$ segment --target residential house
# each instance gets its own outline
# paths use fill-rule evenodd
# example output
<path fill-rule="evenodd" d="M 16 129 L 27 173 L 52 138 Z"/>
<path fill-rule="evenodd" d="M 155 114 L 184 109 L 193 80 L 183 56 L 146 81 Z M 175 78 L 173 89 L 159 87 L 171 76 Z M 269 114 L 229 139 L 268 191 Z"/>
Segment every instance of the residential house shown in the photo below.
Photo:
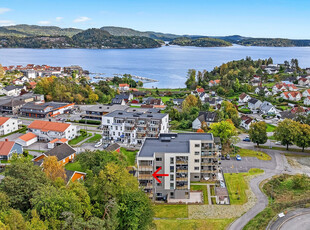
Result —
<path fill-rule="evenodd" d="M 302 94 L 298 91 L 290 91 L 288 92 L 284 92 L 280 95 L 283 99 L 293 101 L 300 101 L 302 96 Z"/>
<path fill-rule="evenodd" d="M 299 78 L 298 83 L 300 86 L 309 86 L 310 84 L 310 80 L 306 78 Z"/>
<path fill-rule="evenodd" d="M 50 102 L 45 103 L 33 102 L 29 102 L 24 105 L 20 108 L 20 112 L 22 116 L 28 117 L 41 118 L 54 117 L 58 115 L 63 114 L 70 113 L 74 108 L 75 103 L 70 103 Z"/>
<path fill-rule="evenodd" d="M 288 90 L 291 91 L 298 91 L 298 89 L 294 84 L 290 84 L 292 85 L 289 85 Z"/>
<path fill-rule="evenodd" d="M 218 86 L 220 84 L 220 80 L 211 80 L 209 83 L 209 87 Z"/>
<path fill-rule="evenodd" d="M 272 95 L 272 94 L 268 89 L 267 87 L 257 87 L 255 90 L 255 94 L 259 95 L 261 91 L 262 92 L 263 91 L 264 92 L 264 96 L 266 96 L 267 97 Z"/>
<path fill-rule="evenodd" d="M 24 89 L 25 91 L 26 87 L 24 86 L 18 86 L 14 85 L 10 85 L 5 87 L 0 90 L 0 94 L 8 96 L 18 96 L 20 95 L 22 90 Z"/>
<path fill-rule="evenodd" d="M 309 107 L 310 103 L 310 96 L 307 96 L 304 100 L 304 102 L 303 100 L 304 105 L 308 105 Z"/>
<path fill-rule="evenodd" d="M 59 139 L 65 138 L 69 140 L 74 139 L 77 135 L 77 127 L 74 125 L 67 123 L 54 122 L 38 120 L 34 120 L 28 127 L 28 131 L 33 133 L 38 136 L 38 140 L 40 141 L 44 141 L 49 142 L 54 139 L 58 138 Z"/>
<path fill-rule="evenodd" d="M 262 103 L 261 101 L 255 98 L 251 98 L 248 102 L 248 107 L 252 112 L 256 112 L 260 107 Z"/>
<path fill-rule="evenodd" d="M 275 114 L 278 112 L 276 108 L 269 102 L 268 101 L 264 101 L 260 106 L 260 109 L 261 113 L 268 115 Z"/>
<path fill-rule="evenodd" d="M 120 92 L 129 91 L 130 86 L 128 85 L 130 84 L 119 84 L 119 90 Z"/>
<path fill-rule="evenodd" d="M 202 88 L 196 88 L 196 91 L 199 96 L 200 94 L 205 92 L 206 91 Z"/>
<path fill-rule="evenodd" d="M 112 100 L 112 104 L 122 104 L 120 103 L 115 103 L 118 102 L 122 102 L 122 100 L 126 101 L 124 102 L 127 103 L 133 99 L 133 94 L 131 93 L 123 93 L 121 94 L 115 95 L 115 96 Z M 114 98 L 114 103 L 113 101 Z"/>
<path fill-rule="evenodd" d="M 176 99 L 169 99 L 172 100 L 173 104 L 177 106 L 181 106 L 183 104 L 184 100 L 185 99 L 178 98 Z"/>
<path fill-rule="evenodd" d="M 145 98 L 143 101 L 144 104 L 149 105 L 164 105 L 164 104 L 161 98 L 157 98 L 147 97 L 149 98 Z"/>
<path fill-rule="evenodd" d="M 241 127 L 242 127 L 247 130 L 251 129 L 250 128 L 250 126 L 254 121 L 255 123 L 254 119 L 246 115 L 242 115 L 241 118 L 240 128 Z"/>
<path fill-rule="evenodd" d="M 104 150 L 110 152 L 114 152 L 115 151 L 119 153 L 120 151 L 120 145 L 116 143 L 110 145 Z"/>
<path fill-rule="evenodd" d="M 23 152 L 23 147 L 19 144 L 13 141 L 8 141 L 8 139 L 5 139 L 5 141 L 0 141 L 0 160 L 6 160 L 4 161 L 10 160 L 14 153 L 15 154 L 22 154 Z"/>
<path fill-rule="evenodd" d="M 206 100 L 205 99 L 209 97 L 209 95 L 207 93 L 203 92 L 199 94 L 199 97 L 202 102 Z"/>
<path fill-rule="evenodd" d="M 110 113 L 103 116 L 102 119 L 103 137 L 110 140 L 118 141 L 125 144 L 137 145 L 142 144 L 143 140 L 147 137 L 157 137 L 161 133 L 167 133 L 169 130 L 169 115 L 164 113 L 150 113 L 132 112 L 120 111 L 116 110 L 116 111 Z"/>
<path fill-rule="evenodd" d="M 113 98 L 111 102 L 112 105 L 122 105 L 122 106 L 126 105 L 126 103 L 125 99 L 121 99 Z"/>
<path fill-rule="evenodd" d="M 66 178 L 67 185 L 71 182 L 80 181 L 84 180 L 86 176 L 86 173 L 77 171 L 66 170 L 65 168 Z"/>
<path fill-rule="evenodd" d="M 305 90 L 302 94 L 303 97 L 307 97 L 310 96 L 310 89 L 306 89 L 308 90 Z"/>
<path fill-rule="evenodd" d="M 48 143 L 48 149 L 52 149 L 56 146 L 66 143 L 68 143 L 68 139 L 64 138 L 59 139 L 57 138 L 54 139 L 49 142 Z"/>
<path fill-rule="evenodd" d="M 245 93 L 242 93 L 239 97 L 239 103 L 246 103 L 252 98 L 250 96 Z"/>
<path fill-rule="evenodd" d="M 262 66 L 263 70 L 268 74 L 275 74 L 279 72 L 280 68 L 281 67 L 277 64 L 270 64 L 267 66 Z"/>
<path fill-rule="evenodd" d="M 205 123 L 209 126 L 208 127 L 213 123 L 219 122 L 218 121 L 218 117 L 216 112 L 199 112 L 199 114 L 197 118 L 192 122 L 192 129 L 197 130 L 201 128 L 203 122 L 207 122 Z"/>
<path fill-rule="evenodd" d="M 68 163 L 73 161 L 73 160 L 76 156 L 76 150 L 75 150 L 67 144 L 66 143 L 57 146 L 50 150 L 33 159 L 34 162 L 37 162 L 37 165 L 41 166 L 43 163 L 44 158 L 50 156 L 56 156 L 58 160 L 58 161 L 61 165 L 65 165 Z"/>
<path fill-rule="evenodd" d="M 274 95 L 281 92 L 288 91 L 288 90 L 284 84 L 277 84 L 273 86 L 272 91 L 272 92 Z"/>
<path fill-rule="evenodd" d="M 210 133 L 170 133 L 166 134 L 161 134 L 156 138 L 146 138 L 137 156 L 138 173 L 138 182 L 148 196 L 154 201 L 166 200 L 169 202 L 175 199 L 189 199 L 191 196 L 190 185 L 191 181 L 200 181 L 211 180 L 217 182 L 222 175 L 219 164 L 218 158 L 220 151 L 215 143 L 214 136 Z M 167 177 L 159 177 L 160 183 L 156 182 L 152 175 L 158 168 L 162 169 L 157 173 L 170 175 Z"/>
<path fill-rule="evenodd" d="M 7 117 L 0 117 L 0 136 L 8 134 L 18 130 L 18 126 L 20 122 L 18 119 Z"/>
<path fill-rule="evenodd" d="M 17 138 L 16 143 L 17 143 L 24 147 L 27 147 L 37 142 L 38 138 L 34 133 L 30 132 L 27 133 Z"/>

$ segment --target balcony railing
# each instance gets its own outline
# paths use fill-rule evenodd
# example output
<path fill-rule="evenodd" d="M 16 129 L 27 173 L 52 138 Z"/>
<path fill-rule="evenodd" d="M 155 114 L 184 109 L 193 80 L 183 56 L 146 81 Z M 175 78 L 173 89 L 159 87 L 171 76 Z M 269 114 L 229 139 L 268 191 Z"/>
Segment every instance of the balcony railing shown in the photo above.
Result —
<path fill-rule="evenodd" d="M 210 169 L 212 170 L 208 169 L 202 169 L 201 172 L 204 173 L 213 173 L 217 171 L 217 169 Z"/>
<path fill-rule="evenodd" d="M 188 164 L 188 160 L 178 160 L 177 159 L 176 164 Z"/>
<path fill-rule="evenodd" d="M 183 190 L 188 189 L 188 185 L 183 185 L 185 186 L 176 186 L 176 189 L 181 190 Z"/>
<path fill-rule="evenodd" d="M 139 174 L 138 179 L 141 179 L 152 180 L 152 174 Z"/>
<path fill-rule="evenodd" d="M 138 170 L 141 171 L 153 171 L 153 166 L 151 165 L 139 165 L 139 166 Z"/>
<path fill-rule="evenodd" d="M 188 177 L 179 177 L 181 178 L 176 178 L 176 181 L 188 181 Z"/>
<path fill-rule="evenodd" d="M 188 171 L 188 169 L 176 169 L 176 172 L 179 173 L 187 173 Z"/>
<path fill-rule="evenodd" d="M 202 162 L 201 165 L 204 166 L 213 166 L 217 164 L 213 162 L 212 162 Z"/>

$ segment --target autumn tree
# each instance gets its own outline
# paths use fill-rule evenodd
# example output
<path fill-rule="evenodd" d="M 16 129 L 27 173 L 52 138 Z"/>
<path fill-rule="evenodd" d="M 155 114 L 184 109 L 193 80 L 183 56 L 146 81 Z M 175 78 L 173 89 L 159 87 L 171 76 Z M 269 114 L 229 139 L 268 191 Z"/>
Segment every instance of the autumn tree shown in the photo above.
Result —
<path fill-rule="evenodd" d="M 261 122 L 252 123 L 250 127 L 249 134 L 249 136 L 253 143 L 256 143 L 259 148 L 259 144 L 263 144 L 267 142 L 268 139 L 267 134 L 267 127 L 265 122 L 261 121 Z"/>
<path fill-rule="evenodd" d="M 300 135 L 299 128 L 299 123 L 290 119 L 286 119 L 281 122 L 279 122 L 277 127 L 275 128 L 274 132 L 274 136 L 276 140 L 280 141 L 282 145 L 285 145 L 287 150 L 288 150 L 289 145 L 292 145 L 296 139 L 296 137 L 299 137 Z"/>
<path fill-rule="evenodd" d="M 298 126 L 299 134 L 300 135 L 296 136 L 295 143 L 298 147 L 301 147 L 303 152 L 304 152 L 304 149 L 310 146 L 310 126 L 306 124 L 299 124 Z"/>
<path fill-rule="evenodd" d="M 230 138 L 231 138 L 236 135 L 236 132 L 235 127 L 232 121 L 230 120 L 225 120 L 227 121 L 223 121 L 216 123 L 212 123 L 210 126 L 210 132 L 216 137 L 220 137 L 221 141 L 223 145 L 223 149 L 229 149 L 230 143 Z"/>
<path fill-rule="evenodd" d="M 185 98 L 185 99 L 182 104 L 182 109 L 183 111 L 187 111 L 191 109 L 193 107 L 197 107 L 198 105 L 198 101 L 197 97 L 191 94 L 189 95 Z"/>
<path fill-rule="evenodd" d="M 47 156 L 49 157 L 45 157 L 43 161 L 43 170 L 47 177 L 53 181 L 54 181 L 58 178 L 63 178 L 61 179 L 66 180 L 66 175 L 64 167 L 58 161 L 58 160 L 56 156 Z"/>

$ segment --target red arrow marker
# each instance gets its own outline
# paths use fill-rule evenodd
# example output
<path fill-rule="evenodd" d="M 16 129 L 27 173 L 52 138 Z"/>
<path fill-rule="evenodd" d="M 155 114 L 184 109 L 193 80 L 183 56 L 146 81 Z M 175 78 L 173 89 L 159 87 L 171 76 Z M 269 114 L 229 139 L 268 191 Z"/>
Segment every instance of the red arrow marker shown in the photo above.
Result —
<path fill-rule="evenodd" d="M 169 174 L 157 174 L 162 168 L 163 167 L 159 167 L 152 175 L 158 182 L 159 183 L 163 183 L 156 177 L 161 176 L 169 176 Z"/>

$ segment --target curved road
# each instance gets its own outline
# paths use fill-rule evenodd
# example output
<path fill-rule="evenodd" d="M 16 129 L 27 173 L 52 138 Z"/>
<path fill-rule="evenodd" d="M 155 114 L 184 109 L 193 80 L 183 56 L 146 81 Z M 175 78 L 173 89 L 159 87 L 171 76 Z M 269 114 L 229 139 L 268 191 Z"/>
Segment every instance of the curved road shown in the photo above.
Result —
<path fill-rule="evenodd" d="M 264 149 L 264 151 L 274 158 L 276 161 L 276 168 L 272 170 L 268 169 L 261 168 L 265 170 L 265 172 L 263 175 L 253 178 L 250 182 L 250 186 L 253 192 L 257 198 L 256 204 L 247 212 L 231 224 L 228 229 L 231 230 L 239 230 L 243 229 L 246 224 L 259 213 L 265 209 L 268 204 L 268 199 L 263 192 L 259 188 L 260 183 L 265 180 L 272 177 L 272 176 L 284 173 L 290 174 L 303 173 L 303 172 L 292 169 L 288 163 L 285 156 L 281 154 L 281 151 Z"/>

